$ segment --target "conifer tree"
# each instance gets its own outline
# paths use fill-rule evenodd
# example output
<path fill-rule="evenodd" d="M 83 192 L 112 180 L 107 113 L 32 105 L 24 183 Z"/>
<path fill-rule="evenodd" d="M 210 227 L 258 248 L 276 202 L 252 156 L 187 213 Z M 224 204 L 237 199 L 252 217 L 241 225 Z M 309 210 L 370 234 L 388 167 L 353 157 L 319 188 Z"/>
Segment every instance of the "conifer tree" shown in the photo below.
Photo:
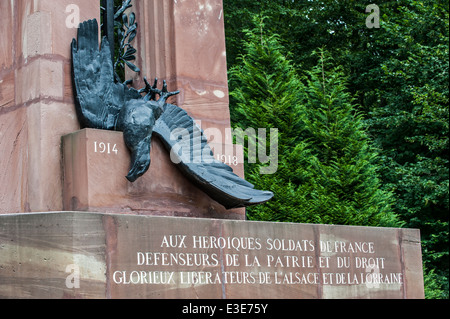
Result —
<path fill-rule="evenodd" d="M 246 30 L 246 39 L 244 43 L 247 53 L 241 57 L 241 63 L 231 70 L 231 85 L 234 89 L 232 95 L 231 114 L 234 122 L 239 124 L 242 128 L 279 128 L 282 151 L 289 151 L 295 146 L 298 133 L 302 127 L 299 89 L 300 83 L 295 70 L 288 59 L 281 53 L 283 49 L 276 34 L 268 36 L 264 32 L 264 22 L 256 17 L 253 22 L 258 26 L 251 30 Z"/>
<path fill-rule="evenodd" d="M 334 67 L 332 59 L 328 57 L 324 51 L 318 51 L 319 61 L 316 67 L 307 72 L 302 90 L 307 113 L 305 121 L 306 127 L 306 136 L 308 140 L 311 154 L 311 173 L 313 177 L 311 181 L 311 201 L 315 203 L 316 214 L 320 216 L 323 223 L 344 224 L 374 226 L 399 226 L 396 215 L 392 212 L 393 198 L 391 193 L 381 189 L 381 182 L 378 177 L 379 164 L 377 164 L 378 154 L 371 141 L 364 126 L 362 116 L 356 112 L 353 99 L 348 92 L 346 78 L 341 67 Z"/>
<path fill-rule="evenodd" d="M 240 57 L 240 63 L 230 71 L 231 103 L 231 114 L 234 127 L 244 130 L 251 128 L 256 131 L 260 128 L 268 130 L 274 128 L 278 129 L 278 169 L 275 174 L 265 175 L 260 175 L 260 169 L 263 165 L 259 160 L 254 163 L 245 162 L 246 179 L 261 189 L 269 189 L 275 193 L 275 199 L 267 204 L 247 209 L 249 219 L 281 221 L 305 221 L 304 216 L 299 219 L 297 213 L 304 202 L 296 191 L 297 185 L 302 183 L 308 172 L 291 172 L 303 161 L 296 155 L 302 153 L 297 150 L 304 146 L 299 138 L 304 126 L 302 121 L 304 111 L 302 107 L 300 92 L 301 83 L 290 61 L 282 54 L 283 50 L 277 35 L 266 35 L 264 31 L 264 22 L 256 17 L 253 22 L 256 26 L 251 30 L 246 30 L 246 37 L 244 42 L 246 54 Z M 251 141 L 250 137 L 245 148 L 245 152 L 248 159 Z M 271 144 L 269 139 L 266 144 Z"/>
<path fill-rule="evenodd" d="M 384 1 L 376 3 L 380 9 L 380 28 L 368 28 L 365 24 L 367 16 L 366 7 L 370 2 L 345 0 L 339 1 L 280 1 L 226 0 L 224 4 L 228 65 L 233 66 L 242 62 L 236 58 L 247 50 L 242 43 L 243 30 L 251 25 L 251 15 L 266 14 L 267 33 L 278 33 L 282 45 L 293 54 L 291 60 L 308 70 L 317 63 L 310 52 L 325 45 L 337 64 L 343 66 L 349 77 L 347 87 L 353 96 L 357 97 L 358 109 L 363 112 L 371 137 L 380 148 L 382 188 L 393 189 L 396 200 L 393 209 L 409 228 L 421 229 L 423 259 L 430 275 L 441 279 L 435 286 L 426 282 L 426 298 L 448 298 L 449 258 L 449 142 L 448 136 L 449 126 L 449 0 L 426 1 L 408 0 Z"/>
<path fill-rule="evenodd" d="M 377 175 L 377 154 L 363 126 L 361 116 L 357 115 L 352 104 L 353 101 L 346 89 L 346 80 L 341 69 L 330 67 L 330 61 L 324 58 L 322 53 L 319 63 L 304 79 L 303 84 L 290 62 L 283 54 L 284 49 L 279 43 L 277 35 L 265 35 L 262 22 L 253 30 L 246 30 L 245 52 L 238 67 L 231 70 L 230 85 L 232 89 L 231 108 L 235 124 L 243 129 L 250 127 L 257 128 L 279 128 L 279 167 L 275 174 L 261 175 L 259 169 L 262 163 L 246 163 L 246 178 L 258 188 L 273 190 L 275 197 L 269 203 L 248 209 L 249 219 L 290 222 L 340 224 L 374 226 L 398 226 L 397 220 L 391 209 L 392 201 L 391 194 L 382 190 Z"/>

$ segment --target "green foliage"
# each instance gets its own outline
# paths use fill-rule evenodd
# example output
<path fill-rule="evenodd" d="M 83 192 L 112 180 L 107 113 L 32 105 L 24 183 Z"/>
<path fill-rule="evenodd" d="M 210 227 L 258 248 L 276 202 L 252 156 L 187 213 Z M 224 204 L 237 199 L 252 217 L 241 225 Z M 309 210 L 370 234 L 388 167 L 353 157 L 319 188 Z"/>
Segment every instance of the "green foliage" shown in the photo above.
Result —
<path fill-rule="evenodd" d="M 329 115 L 322 109 L 329 103 L 352 104 L 354 119 L 365 129 L 356 131 L 371 138 L 379 150 L 379 156 L 368 157 L 373 154 L 373 146 L 367 146 L 367 158 L 361 155 L 360 162 L 373 164 L 361 165 L 361 172 L 371 167 L 380 175 L 379 186 L 390 199 L 385 201 L 408 227 L 421 229 L 426 282 L 433 289 L 426 289 L 428 298 L 448 298 L 449 170 L 448 146 L 449 104 L 448 89 L 449 77 L 449 0 L 424 1 L 416 0 L 390 0 L 377 2 L 381 13 L 380 28 L 368 29 L 365 24 L 368 15 L 364 8 L 374 1 L 355 1 L 351 0 L 333 1 L 318 0 L 312 1 L 224 0 L 228 61 L 232 70 L 242 68 L 244 60 L 239 57 L 248 55 L 248 45 L 242 40 L 253 26 L 253 17 L 265 16 L 263 33 L 259 24 L 253 33 L 268 38 L 275 33 L 279 53 L 292 52 L 289 56 L 290 73 L 294 69 L 304 84 L 303 96 L 295 96 L 303 124 L 300 130 L 289 133 L 297 147 L 285 149 L 280 157 L 280 168 L 276 176 L 263 176 L 257 179 L 258 169 L 251 165 L 247 169 L 250 177 L 268 189 L 273 189 L 283 205 L 270 204 L 252 211 L 252 217 L 286 221 L 283 206 L 296 213 L 301 206 L 301 214 L 290 214 L 288 220 L 295 221 L 327 222 L 333 220 L 317 213 L 314 203 L 323 203 L 328 207 L 342 198 L 338 192 L 319 191 L 308 184 L 310 178 L 334 182 L 338 177 L 326 160 L 333 158 L 333 152 L 340 152 L 330 146 L 332 141 L 341 143 L 340 147 L 350 140 L 358 141 L 359 136 L 332 135 L 327 132 L 339 132 L 347 125 L 349 130 L 356 129 L 337 116 L 346 113 L 345 107 L 329 120 L 340 124 L 326 126 L 322 121 Z M 321 56 L 313 53 L 324 47 L 334 61 L 330 70 L 325 60 L 325 82 L 321 76 Z M 246 118 L 232 110 L 233 121 L 238 124 Z M 320 81 L 328 86 L 325 94 L 320 95 Z M 360 168 L 340 167 L 341 171 L 358 172 Z M 246 80 L 240 83 L 241 91 L 252 90 L 247 87 Z M 269 69 L 262 68 L 267 77 L 272 76 Z M 353 142 L 349 145 L 361 147 L 361 143 Z M 314 158 L 323 151 L 327 156 Z M 230 85 L 232 89 L 237 87 L 231 80 Z M 340 97 L 326 99 L 326 95 Z M 251 94 L 244 99 L 251 101 Z M 256 107 L 255 114 L 261 111 Z"/>
<path fill-rule="evenodd" d="M 246 30 L 245 48 L 248 53 L 241 57 L 241 63 L 230 71 L 231 77 L 231 84 L 234 88 L 232 95 L 231 111 L 233 123 L 238 123 L 243 128 L 278 128 L 280 132 L 280 143 L 283 147 L 280 152 L 287 155 L 295 144 L 302 126 L 301 115 L 302 110 L 299 106 L 300 98 L 299 92 L 300 84 L 295 71 L 286 57 L 281 54 L 282 50 L 276 35 L 267 36 L 261 33 L 261 29 L 264 27 L 263 22 L 255 22 L 261 24 L 252 31 Z"/>
<path fill-rule="evenodd" d="M 420 1 L 412 1 L 406 5 L 398 7 L 398 13 L 384 22 L 383 38 L 378 39 L 380 45 L 390 48 L 390 55 L 386 55 L 377 71 L 380 86 L 372 92 L 377 101 L 371 108 L 370 117 L 371 131 L 377 137 L 377 141 L 384 150 L 385 158 L 383 173 L 384 184 L 394 188 L 397 199 L 396 210 L 407 223 L 407 227 L 420 228 L 422 236 L 424 263 L 441 281 L 448 281 L 449 189 L 449 143 L 448 139 L 449 127 L 449 95 L 448 4 L 446 8 L 437 2 L 433 5 Z"/>
<path fill-rule="evenodd" d="M 252 128 L 256 130 L 260 128 L 278 128 L 279 132 L 278 146 L 279 158 L 279 164 L 277 173 L 273 175 L 260 175 L 260 167 L 264 165 L 260 161 L 254 164 L 246 162 L 247 179 L 261 189 L 269 189 L 273 191 L 277 199 L 261 206 L 247 210 L 251 219 L 282 221 L 307 222 L 298 210 L 302 207 L 304 202 L 297 191 L 297 184 L 307 178 L 307 172 L 301 172 L 299 165 L 304 161 L 298 156 L 300 152 L 299 137 L 304 125 L 302 120 L 304 111 L 301 105 L 301 97 L 300 92 L 301 84 L 296 73 L 289 60 L 282 53 L 282 48 L 276 35 L 267 36 L 263 30 L 264 25 L 262 21 L 254 18 L 254 23 L 258 26 L 251 30 L 246 30 L 246 39 L 244 43 L 247 54 L 240 58 L 241 63 L 230 71 L 230 86 L 234 88 L 231 94 L 231 112 L 235 126 L 243 129 Z M 297 170 L 297 174 L 292 174 L 290 170 Z M 248 157 L 248 145 L 245 149 Z"/>
<path fill-rule="evenodd" d="M 232 112 L 238 116 L 234 119 L 244 128 L 260 128 L 275 127 L 279 129 L 279 169 L 274 175 L 260 175 L 259 170 L 261 163 L 247 164 L 247 179 L 258 187 L 272 190 L 275 194 L 275 199 L 267 204 L 248 209 L 250 219 L 312 223 L 383 226 L 395 226 L 399 225 L 391 209 L 392 199 L 390 194 L 380 189 L 380 182 L 377 178 L 377 155 L 363 127 L 362 117 L 355 113 L 351 97 L 346 89 L 346 80 L 341 68 L 333 67 L 331 59 L 326 59 L 323 52 L 320 53 L 319 63 L 301 82 L 289 61 L 281 53 L 283 49 L 275 35 L 268 36 L 264 34 L 264 25 L 260 22 L 258 27 L 246 32 L 245 46 L 246 54 L 241 57 L 242 63 L 231 71 L 232 99 Z"/>
<path fill-rule="evenodd" d="M 449 284 L 445 277 L 436 274 L 434 269 L 429 270 L 424 266 L 424 279 L 425 295 L 426 299 L 449 299 Z"/>
<path fill-rule="evenodd" d="M 307 137 L 310 142 L 312 154 L 316 155 L 312 158 L 314 177 L 314 189 L 313 193 L 322 199 L 316 204 L 327 209 L 322 211 L 322 215 L 328 216 L 322 221 L 326 223 L 379 226 L 400 226 L 392 209 L 393 199 L 390 193 L 381 189 L 381 183 L 378 177 L 378 153 L 373 146 L 365 129 L 362 116 L 355 111 L 354 101 L 348 92 L 346 78 L 341 67 L 334 67 L 332 60 L 324 56 L 324 52 L 320 51 L 319 64 L 308 73 L 304 89 L 304 102 L 308 111 L 305 123 L 308 131 Z"/>
<path fill-rule="evenodd" d="M 134 12 L 126 13 L 126 10 L 133 7 L 130 0 L 114 0 L 114 37 L 115 41 L 114 48 L 114 77 L 117 82 L 125 82 L 125 65 L 134 72 L 139 73 L 140 69 L 132 62 L 136 59 L 135 55 L 137 51 L 131 44 L 135 38 L 137 34 L 138 25 L 136 21 L 136 16 Z M 101 33 L 102 37 L 106 35 L 106 27 L 104 19 L 105 5 L 102 0 L 101 7 L 102 14 L 100 15 Z"/>

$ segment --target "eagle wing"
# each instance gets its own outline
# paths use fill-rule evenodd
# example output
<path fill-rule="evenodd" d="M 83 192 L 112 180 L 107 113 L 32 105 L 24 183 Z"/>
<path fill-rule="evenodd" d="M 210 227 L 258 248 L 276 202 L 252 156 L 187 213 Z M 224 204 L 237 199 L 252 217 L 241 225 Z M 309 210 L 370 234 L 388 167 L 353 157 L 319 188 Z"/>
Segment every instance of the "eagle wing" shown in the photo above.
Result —
<path fill-rule="evenodd" d="M 97 20 L 93 19 L 81 23 L 78 32 L 78 41 L 73 38 L 72 45 L 72 75 L 75 91 L 75 102 L 77 114 L 80 122 L 83 127 L 109 130 L 114 130 L 118 115 L 120 111 L 126 102 L 132 99 L 141 99 L 142 97 L 136 90 L 130 89 L 125 85 L 121 83 L 115 83 L 114 78 L 114 71 L 109 42 L 105 36 L 102 40 L 101 46 L 99 49 L 99 33 Z"/>
<path fill-rule="evenodd" d="M 273 196 L 273 192 L 256 190 L 253 185 L 233 173 L 232 168 L 220 161 L 216 160 L 202 131 L 190 116 L 183 109 L 171 104 L 166 104 L 165 111 L 156 123 L 153 133 L 160 137 L 170 154 L 172 160 L 178 167 L 183 174 L 212 198 L 228 209 L 255 205 L 269 201 Z"/>

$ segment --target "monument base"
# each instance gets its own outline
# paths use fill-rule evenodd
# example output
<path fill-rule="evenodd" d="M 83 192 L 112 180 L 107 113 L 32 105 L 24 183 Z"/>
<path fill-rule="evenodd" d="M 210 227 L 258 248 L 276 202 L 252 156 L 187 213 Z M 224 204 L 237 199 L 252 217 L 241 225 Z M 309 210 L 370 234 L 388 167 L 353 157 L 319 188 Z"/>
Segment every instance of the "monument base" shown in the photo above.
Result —
<path fill-rule="evenodd" d="M 126 298 L 229 299 L 390 298 L 424 298 L 420 235 L 418 230 L 277 223 L 109 214 L 76 212 L 6 215 L 0 216 L 0 298 Z"/>
<path fill-rule="evenodd" d="M 125 178 L 130 168 L 130 155 L 123 138 L 123 133 L 102 130 L 86 129 L 62 137 L 63 151 L 64 179 L 63 198 L 65 211 L 83 211 L 127 214 L 230 219 L 245 220 L 245 208 L 227 210 L 190 182 L 176 167 L 171 161 L 169 153 L 164 147 L 162 143 L 156 136 L 152 138 L 151 163 L 149 171 L 135 182 L 131 183 Z M 244 174 L 243 163 L 243 150 L 241 146 L 229 145 L 228 150 L 231 154 L 225 154 L 227 146 L 223 151 L 221 146 L 213 144 L 211 146 L 218 159 L 222 159 L 234 169 L 235 174 L 243 178 Z"/>

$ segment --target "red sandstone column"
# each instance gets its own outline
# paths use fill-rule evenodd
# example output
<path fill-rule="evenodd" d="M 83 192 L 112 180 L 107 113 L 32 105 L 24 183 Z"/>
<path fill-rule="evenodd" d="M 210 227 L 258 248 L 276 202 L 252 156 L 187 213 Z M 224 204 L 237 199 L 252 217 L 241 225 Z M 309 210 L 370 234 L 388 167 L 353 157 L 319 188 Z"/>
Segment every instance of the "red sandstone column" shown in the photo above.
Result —
<path fill-rule="evenodd" d="M 9 0 L 0 2 L 0 181 L 0 213 L 12 213 L 62 210 L 61 136 L 79 129 L 74 107 L 70 71 L 70 47 L 71 39 L 76 36 L 76 28 L 66 25 L 69 15 L 78 13 L 70 5 L 76 4 L 75 8 L 79 9 L 80 21 L 99 17 L 99 2 L 90 0 Z"/>
<path fill-rule="evenodd" d="M 99 17 L 99 1 L 80 0 L 75 3 L 71 0 L 56 1 L 50 0 L 12 0 L 0 2 L 0 125 L 0 213 L 12 213 L 63 210 L 63 179 L 61 137 L 78 130 L 79 126 L 74 107 L 71 77 L 71 65 L 70 42 L 77 32 L 73 25 L 68 26 L 67 22 L 73 24 L 74 4 L 80 15 L 80 21 Z M 139 31 L 136 41 L 139 55 L 136 64 L 143 70 L 140 76 L 157 77 L 168 80 L 170 89 L 180 89 L 181 93 L 175 101 L 199 121 L 218 150 L 218 154 L 224 154 L 220 147 L 231 142 L 231 138 L 225 134 L 230 125 L 222 0 L 180 0 L 174 1 L 152 0 L 148 1 L 135 1 L 133 10 L 138 15 Z"/>
<path fill-rule="evenodd" d="M 179 89 L 182 93 L 171 101 L 186 110 L 192 117 L 201 122 L 202 127 L 213 142 L 224 144 L 231 144 L 231 135 L 225 131 L 230 125 L 225 38 L 223 5 L 221 0 L 188 0 L 166 1 L 160 0 L 138 1 L 134 0 L 133 10 L 137 15 L 139 29 L 136 46 L 139 54 L 137 63 L 141 69 L 141 75 L 150 78 L 156 77 L 168 80 L 170 90 Z"/>

